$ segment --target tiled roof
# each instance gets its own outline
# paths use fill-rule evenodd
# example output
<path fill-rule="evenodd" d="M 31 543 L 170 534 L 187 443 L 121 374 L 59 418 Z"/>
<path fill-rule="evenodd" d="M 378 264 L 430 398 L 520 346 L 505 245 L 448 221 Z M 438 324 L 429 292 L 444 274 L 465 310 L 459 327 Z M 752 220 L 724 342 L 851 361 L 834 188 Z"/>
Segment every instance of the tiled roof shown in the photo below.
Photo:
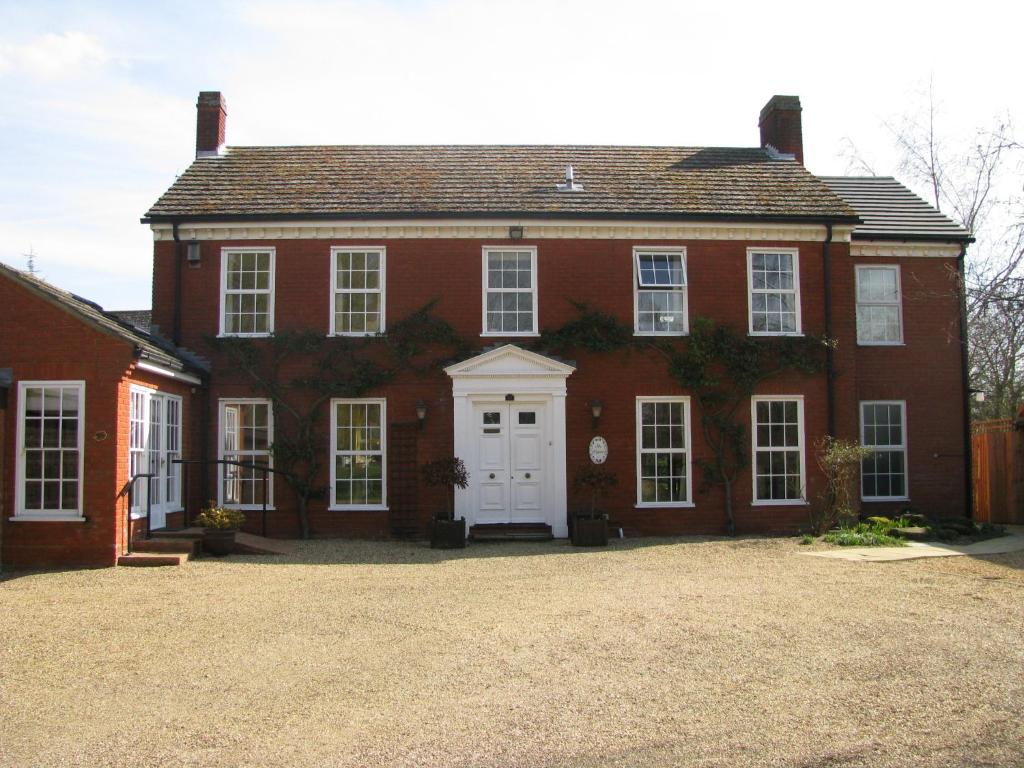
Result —
<path fill-rule="evenodd" d="M 132 344 L 138 349 L 141 358 L 175 370 L 207 370 L 208 366 L 185 350 L 176 347 L 167 340 L 142 330 L 118 318 L 114 313 L 105 311 L 97 304 L 74 294 L 63 290 L 29 274 L 0 263 L 0 274 L 20 284 L 30 291 L 78 316 L 81 320 L 103 332 Z"/>
<path fill-rule="evenodd" d="M 888 239 L 965 241 L 971 239 L 971 233 L 953 221 L 891 177 L 821 177 L 821 181 L 851 205 L 863 222 L 854 228 L 854 239 Z"/>
<path fill-rule="evenodd" d="M 118 319 L 144 332 L 150 332 L 152 310 L 118 310 L 109 312 Z"/>
<path fill-rule="evenodd" d="M 196 159 L 147 213 L 145 221 L 174 218 L 317 217 L 514 216 L 665 218 L 855 218 L 853 210 L 796 161 L 773 159 L 761 148 L 721 148 L 505 145 L 501 146 L 358 146 L 232 147 L 221 157 Z M 583 192 L 557 192 L 569 164 Z"/>

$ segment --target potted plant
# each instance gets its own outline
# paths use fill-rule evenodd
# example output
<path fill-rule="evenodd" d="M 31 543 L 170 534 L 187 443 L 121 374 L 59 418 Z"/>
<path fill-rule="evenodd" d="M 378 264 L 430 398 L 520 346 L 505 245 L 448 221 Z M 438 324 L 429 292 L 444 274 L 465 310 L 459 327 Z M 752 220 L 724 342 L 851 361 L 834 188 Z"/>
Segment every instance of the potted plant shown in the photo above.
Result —
<path fill-rule="evenodd" d="M 455 521 L 452 499 L 453 487 L 464 489 L 468 486 L 468 474 L 464 463 L 459 457 L 446 457 L 426 464 L 423 468 L 424 480 L 428 486 L 445 488 L 446 511 L 437 513 L 432 521 L 431 536 L 431 548 L 443 549 L 452 548 L 461 548 L 466 546 L 466 526 L 464 517 Z"/>
<path fill-rule="evenodd" d="M 590 495 L 590 503 L 589 510 L 576 512 L 573 516 L 572 535 L 572 544 L 576 546 L 604 546 L 608 544 L 607 513 L 598 510 L 598 499 L 606 494 L 618 481 L 616 475 L 602 466 L 590 464 L 580 469 L 575 475 L 574 482 L 575 489 L 588 491 Z"/>
<path fill-rule="evenodd" d="M 203 545 L 204 550 L 211 555 L 220 556 L 228 555 L 233 551 L 236 533 L 245 522 L 245 514 L 239 510 L 227 508 L 218 506 L 215 501 L 211 500 L 195 519 L 195 524 L 204 528 Z"/>

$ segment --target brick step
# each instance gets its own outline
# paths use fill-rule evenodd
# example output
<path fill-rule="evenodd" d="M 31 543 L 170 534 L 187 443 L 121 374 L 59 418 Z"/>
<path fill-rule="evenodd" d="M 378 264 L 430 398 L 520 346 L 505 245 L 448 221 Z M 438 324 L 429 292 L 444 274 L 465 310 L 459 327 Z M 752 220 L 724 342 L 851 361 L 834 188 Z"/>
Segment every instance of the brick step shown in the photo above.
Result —
<path fill-rule="evenodd" d="M 152 539 L 175 539 L 202 540 L 204 533 L 204 529 L 199 527 L 191 527 L 178 530 L 160 529 L 153 531 L 151 535 Z"/>
<path fill-rule="evenodd" d="M 517 524 L 482 524 L 471 526 L 469 533 L 469 538 L 474 541 L 547 541 L 553 539 L 551 527 L 545 524 L 525 523 Z"/>
<path fill-rule="evenodd" d="M 182 554 L 194 556 L 199 554 L 199 539 L 190 539 L 162 537 L 132 541 L 132 548 L 134 552 Z"/>
<path fill-rule="evenodd" d="M 117 562 L 118 566 L 142 567 L 178 566 L 188 559 L 189 555 L 185 553 L 170 554 L 164 553 L 134 552 L 135 553 L 119 556 Z"/>

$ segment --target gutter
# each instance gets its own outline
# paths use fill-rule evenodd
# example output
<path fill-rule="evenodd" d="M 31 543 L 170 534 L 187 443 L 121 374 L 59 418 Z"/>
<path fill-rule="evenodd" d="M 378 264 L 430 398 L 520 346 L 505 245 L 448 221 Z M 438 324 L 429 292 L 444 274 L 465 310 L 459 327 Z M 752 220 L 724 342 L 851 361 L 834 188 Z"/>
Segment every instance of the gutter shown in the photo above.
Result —
<path fill-rule="evenodd" d="M 178 232 L 179 222 L 175 219 L 172 223 L 172 232 L 175 245 L 174 249 L 175 259 L 174 306 L 172 328 L 172 341 L 175 347 L 180 346 L 181 340 L 181 310 L 182 288 L 182 244 Z"/>
<path fill-rule="evenodd" d="M 959 314 L 961 357 L 961 402 L 963 430 L 963 449 L 965 480 L 965 517 L 973 519 L 973 505 L 974 497 L 972 444 L 970 426 L 970 398 L 966 291 L 965 270 L 965 261 L 967 242 L 963 242 L 957 260 L 957 273 L 959 281 Z"/>
<path fill-rule="evenodd" d="M 832 316 L 831 269 L 830 246 L 833 236 L 833 225 L 832 221 L 825 221 L 826 236 L 822 246 L 823 282 L 824 316 L 824 332 L 828 343 L 826 347 L 827 423 L 827 434 L 831 437 L 836 437 L 836 425 L 834 380 L 835 376 Z"/>

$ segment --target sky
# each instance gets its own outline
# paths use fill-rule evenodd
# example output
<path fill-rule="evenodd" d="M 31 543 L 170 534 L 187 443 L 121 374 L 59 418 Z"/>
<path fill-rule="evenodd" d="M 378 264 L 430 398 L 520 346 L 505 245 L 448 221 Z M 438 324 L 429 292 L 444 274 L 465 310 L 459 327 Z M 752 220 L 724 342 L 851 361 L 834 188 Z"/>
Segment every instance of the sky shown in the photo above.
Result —
<path fill-rule="evenodd" d="M 772 94 L 798 94 L 803 106 L 805 163 L 814 174 L 847 173 L 850 141 L 878 174 L 898 175 L 890 126 L 925 108 L 929 88 L 934 95 L 940 132 L 952 142 L 970 141 L 975 131 L 1005 119 L 1024 124 L 1018 39 L 1024 12 L 1018 3 L 975 1 L 968 6 L 942 2 L 776 3 L 536 0 L 400 0 L 317 2 L 68 2 L 0 0 L 0 261 L 24 269 L 30 252 L 43 278 L 114 310 L 150 307 L 152 235 L 139 218 L 194 158 L 196 96 L 200 90 L 220 90 L 228 102 L 228 145 L 386 143 L 528 143 L 757 146 L 757 114 Z"/>

